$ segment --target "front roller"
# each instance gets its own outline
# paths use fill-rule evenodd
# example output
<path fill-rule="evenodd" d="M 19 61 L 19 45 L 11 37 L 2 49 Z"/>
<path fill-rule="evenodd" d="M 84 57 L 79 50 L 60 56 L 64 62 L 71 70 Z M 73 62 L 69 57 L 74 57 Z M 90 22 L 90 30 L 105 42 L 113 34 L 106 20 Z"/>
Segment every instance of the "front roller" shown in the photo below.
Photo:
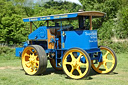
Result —
<path fill-rule="evenodd" d="M 91 62 L 92 64 L 92 68 L 95 72 L 100 73 L 106 73 L 104 74 L 110 73 L 116 68 L 117 64 L 117 58 L 114 51 L 111 49 L 105 46 L 100 46 L 100 50 L 102 53 L 102 62 L 97 62 L 96 60 L 92 60 Z M 95 63 L 96 62 L 98 63 Z"/>
<path fill-rule="evenodd" d="M 41 74 L 46 70 L 47 64 L 47 57 L 45 51 L 41 46 L 37 45 L 29 45 L 31 46 L 27 46 L 24 50 L 22 54 L 22 66 L 25 72 L 30 75 L 36 75 Z"/>
<path fill-rule="evenodd" d="M 88 76 L 89 73 L 91 68 L 91 61 L 89 55 L 86 53 L 87 52 L 79 48 L 71 48 L 73 49 L 68 49 L 70 50 L 66 51 L 63 57 L 62 63 L 63 69 L 67 76 L 74 79 L 80 79 L 84 77 Z"/>

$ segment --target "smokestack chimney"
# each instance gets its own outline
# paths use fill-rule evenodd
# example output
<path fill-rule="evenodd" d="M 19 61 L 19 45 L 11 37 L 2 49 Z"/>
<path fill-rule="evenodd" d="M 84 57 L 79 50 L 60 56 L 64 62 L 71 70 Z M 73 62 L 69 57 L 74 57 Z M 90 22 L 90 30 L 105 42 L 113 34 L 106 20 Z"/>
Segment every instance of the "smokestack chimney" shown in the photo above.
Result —
<path fill-rule="evenodd" d="M 84 12 L 84 10 L 83 9 L 79 9 L 78 12 Z"/>

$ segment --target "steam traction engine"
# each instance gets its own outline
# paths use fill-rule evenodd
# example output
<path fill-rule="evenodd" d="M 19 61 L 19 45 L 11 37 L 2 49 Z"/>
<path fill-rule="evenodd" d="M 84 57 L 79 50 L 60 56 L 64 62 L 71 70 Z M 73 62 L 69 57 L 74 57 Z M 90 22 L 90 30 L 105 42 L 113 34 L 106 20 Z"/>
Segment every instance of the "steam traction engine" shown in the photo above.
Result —
<path fill-rule="evenodd" d="M 23 47 L 19 48 L 16 48 L 16 55 L 17 57 L 21 57 L 22 65 L 23 68 L 25 72 L 26 73 L 30 75 L 36 75 L 41 74 L 46 70 L 47 64 L 47 60 L 49 59 L 52 66 L 55 70 L 63 70 L 68 77 L 75 79 L 80 79 L 84 77 L 88 76 L 89 73 L 91 68 L 96 72 L 99 73 L 108 73 L 112 72 L 115 68 L 117 64 L 117 59 L 115 54 L 113 50 L 105 46 L 102 46 L 98 47 L 97 38 L 97 30 L 92 30 L 92 18 L 104 17 L 106 13 L 94 11 L 86 11 L 84 12 L 80 12 L 64 14 L 45 16 L 40 17 L 24 18 L 23 21 L 26 22 L 30 22 L 30 32 L 31 32 L 28 37 L 28 41 L 24 43 Z M 47 25 L 48 26 L 42 26 L 38 27 L 35 31 L 32 32 L 32 24 L 36 21 L 46 21 Z M 65 21 L 77 20 L 79 22 L 79 26 L 76 30 L 72 25 L 63 25 L 64 20 Z M 88 21 L 90 26 L 88 29 L 85 25 L 86 20 L 87 21 Z M 50 26 L 49 22 L 54 22 L 55 24 L 54 26 Z"/>

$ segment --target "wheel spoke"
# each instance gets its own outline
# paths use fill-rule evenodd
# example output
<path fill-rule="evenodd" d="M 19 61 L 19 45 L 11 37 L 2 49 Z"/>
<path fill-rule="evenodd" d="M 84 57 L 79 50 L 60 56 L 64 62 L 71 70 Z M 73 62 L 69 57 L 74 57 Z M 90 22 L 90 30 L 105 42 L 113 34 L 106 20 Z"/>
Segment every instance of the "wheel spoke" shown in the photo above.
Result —
<path fill-rule="evenodd" d="M 37 67 L 39 66 L 39 61 L 34 61 L 34 66 Z"/>
<path fill-rule="evenodd" d="M 65 60 L 64 64 L 72 65 L 71 64 L 73 63 L 69 62 L 66 62 Z"/>
<path fill-rule="evenodd" d="M 77 61 L 80 61 L 82 54 L 80 53 L 79 57 L 78 55 Z"/>
<path fill-rule="evenodd" d="M 33 49 L 29 49 L 30 52 L 34 54 L 35 53 L 37 52 Z M 33 50 L 34 50 L 34 51 L 33 52 Z"/>
<path fill-rule="evenodd" d="M 37 72 L 36 71 L 37 66 L 36 65 L 32 65 L 31 68 L 33 71 L 33 72 Z"/>
<path fill-rule="evenodd" d="M 103 65 L 105 68 L 107 72 L 108 69 L 106 63 L 104 63 Z"/>
<path fill-rule="evenodd" d="M 71 53 L 69 53 L 73 61 L 75 60 L 75 58 L 73 54 Z"/>
<path fill-rule="evenodd" d="M 102 64 L 102 62 L 99 62 L 99 66 L 98 64 L 97 69 L 99 69 L 99 68 Z"/>
<path fill-rule="evenodd" d="M 37 64 L 34 64 L 33 68 L 36 69 L 34 68 L 38 68 Z"/>
<path fill-rule="evenodd" d="M 25 53 L 24 56 L 31 56 L 29 54 Z"/>
<path fill-rule="evenodd" d="M 86 66 L 87 68 L 87 63 L 83 63 L 79 62 L 79 66 Z"/>
<path fill-rule="evenodd" d="M 34 59 L 35 57 L 34 53 L 33 52 L 32 55 Z"/>
<path fill-rule="evenodd" d="M 74 68 L 73 66 L 70 72 L 71 76 L 72 75 L 75 69 Z"/>
<path fill-rule="evenodd" d="M 34 70 L 33 66 L 31 66 L 31 72 L 35 71 Z"/>
<path fill-rule="evenodd" d="M 111 52 L 107 51 L 103 57 L 103 58 L 107 58 L 107 55 Z"/>
<path fill-rule="evenodd" d="M 29 49 L 30 52 L 33 53 L 32 49 Z"/>
<path fill-rule="evenodd" d="M 33 53 L 36 53 L 35 49 Z"/>
<path fill-rule="evenodd" d="M 77 67 L 77 71 L 78 71 L 81 76 L 82 74 L 80 67 Z"/>
<path fill-rule="evenodd" d="M 114 61 L 112 60 L 105 59 L 107 60 L 104 61 L 114 63 Z"/>
<path fill-rule="evenodd" d="M 39 57 L 36 55 L 37 56 L 33 55 L 34 56 L 34 60 L 35 60 Z"/>
<path fill-rule="evenodd" d="M 39 66 L 39 61 L 35 61 L 35 64 L 36 62 Z"/>
<path fill-rule="evenodd" d="M 31 66 L 31 65 L 30 61 L 26 61 L 25 64 L 29 69 Z"/>

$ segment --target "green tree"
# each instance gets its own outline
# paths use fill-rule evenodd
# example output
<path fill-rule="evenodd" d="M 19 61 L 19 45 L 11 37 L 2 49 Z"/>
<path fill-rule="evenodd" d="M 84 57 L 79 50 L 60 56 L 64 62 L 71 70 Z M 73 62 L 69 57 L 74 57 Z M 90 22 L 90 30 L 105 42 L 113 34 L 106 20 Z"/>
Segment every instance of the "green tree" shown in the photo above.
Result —
<path fill-rule="evenodd" d="M 28 32 L 25 28 L 25 24 L 23 23 L 22 18 L 25 14 L 24 9 L 22 9 L 22 6 L 17 4 L 18 5 L 15 5 L 11 2 L 13 1 L 9 1 L 5 2 L 4 0 L 0 2 L 3 4 L 0 5 L 2 9 L 0 11 L 1 12 L 0 17 L 0 30 L 1 34 L 0 37 L 0 41 L 5 43 L 5 42 L 9 44 L 18 43 L 20 43 L 26 40 L 28 38 L 25 38 L 26 34 L 28 34 Z"/>
<path fill-rule="evenodd" d="M 128 4 L 125 6 L 124 4 L 123 7 L 118 11 L 117 18 L 117 25 L 118 29 L 116 30 L 117 34 L 117 37 L 120 38 L 127 38 L 128 36 Z"/>

